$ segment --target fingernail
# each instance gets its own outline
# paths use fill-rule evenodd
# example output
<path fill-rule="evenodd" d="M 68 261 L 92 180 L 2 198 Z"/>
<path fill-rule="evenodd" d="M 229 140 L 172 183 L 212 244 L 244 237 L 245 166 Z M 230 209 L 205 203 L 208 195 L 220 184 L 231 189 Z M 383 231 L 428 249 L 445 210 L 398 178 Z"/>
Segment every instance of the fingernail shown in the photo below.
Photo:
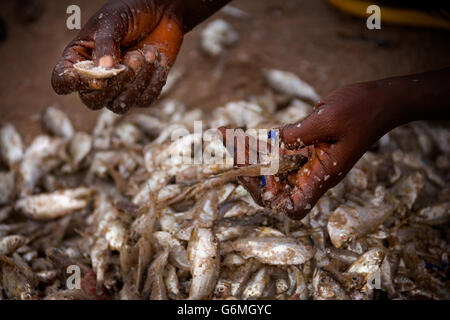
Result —
<path fill-rule="evenodd" d="M 113 57 L 109 55 L 105 55 L 99 59 L 99 66 L 105 68 L 112 68 L 114 64 L 114 62 Z"/>

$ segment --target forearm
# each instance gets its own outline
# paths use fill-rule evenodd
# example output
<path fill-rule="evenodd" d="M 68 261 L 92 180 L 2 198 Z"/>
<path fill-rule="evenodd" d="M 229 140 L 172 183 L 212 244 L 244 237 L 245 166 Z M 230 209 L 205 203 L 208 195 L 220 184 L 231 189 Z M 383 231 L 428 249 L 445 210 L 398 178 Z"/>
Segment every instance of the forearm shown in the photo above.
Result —
<path fill-rule="evenodd" d="M 379 104 L 383 111 L 387 128 L 389 130 L 395 127 L 412 121 L 425 120 L 441 120 L 450 119 L 450 68 L 425 73 L 401 77 L 385 79 L 374 82 L 376 92 L 375 99 L 379 99 Z"/>
<path fill-rule="evenodd" d="M 232 0 L 175 0 L 177 8 L 177 10 L 181 16 L 183 21 L 183 32 L 186 33 L 218 11 L 224 6 Z"/>

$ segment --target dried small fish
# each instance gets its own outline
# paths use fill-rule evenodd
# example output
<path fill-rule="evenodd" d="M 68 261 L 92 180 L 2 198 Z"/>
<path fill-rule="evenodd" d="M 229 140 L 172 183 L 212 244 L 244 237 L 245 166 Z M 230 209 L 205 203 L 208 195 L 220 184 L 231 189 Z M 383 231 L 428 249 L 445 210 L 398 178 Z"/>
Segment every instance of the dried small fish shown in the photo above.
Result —
<path fill-rule="evenodd" d="M 88 156 L 92 149 L 93 143 L 92 137 L 88 134 L 83 132 L 77 132 L 73 137 L 70 143 L 69 147 L 69 151 L 74 165 L 77 166 Z"/>
<path fill-rule="evenodd" d="M 54 106 L 46 108 L 42 116 L 43 126 L 52 135 L 67 139 L 71 139 L 74 134 L 74 129 L 72 123 L 67 115 L 62 111 Z"/>
<path fill-rule="evenodd" d="M 245 259 L 254 258 L 263 263 L 274 265 L 297 265 L 302 264 L 313 257 L 314 251 L 312 247 L 303 244 L 298 240 L 291 238 L 269 237 L 250 237 L 248 238 L 242 238 L 234 241 L 231 245 L 233 249 L 241 254 Z"/>
<path fill-rule="evenodd" d="M 210 229 L 202 228 L 195 228 L 192 233 L 188 248 L 188 256 L 191 263 L 192 282 L 189 294 L 189 299 L 196 300 L 208 298 L 212 293 L 215 287 L 219 275 L 220 261 L 219 246 L 218 241 Z"/>
<path fill-rule="evenodd" d="M 183 270 L 191 270 L 191 264 L 188 258 L 186 249 L 181 245 L 179 241 L 170 234 L 166 232 L 155 232 L 153 235 L 157 240 L 162 247 L 169 249 L 169 260 L 174 266 Z"/>
<path fill-rule="evenodd" d="M 303 273 L 300 269 L 295 266 L 290 266 L 288 269 L 289 281 L 290 283 L 288 293 L 291 299 L 298 300 L 307 300 L 309 295 L 306 280 L 303 275 Z"/>
<path fill-rule="evenodd" d="M 243 292 L 242 296 L 244 300 L 253 299 L 261 297 L 263 294 L 264 290 L 268 284 L 270 277 L 268 271 L 266 267 L 263 267 L 255 273 L 251 278 L 245 288 Z"/>
<path fill-rule="evenodd" d="M 145 282 L 142 293 L 143 297 L 148 297 L 152 300 L 167 300 L 166 290 L 163 277 L 163 272 L 168 260 L 168 250 L 162 250 L 156 257 L 150 266 L 148 270 L 146 282 Z"/>
<path fill-rule="evenodd" d="M 20 135 L 12 124 L 5 124 L 0 130 L 0 155 L 3 162 L 11 168 L 12 168 L 14 164 L 22 160 L 24 149 L 22 139 Z"/>
<path fill-rule="evenodd" d="M 52 219 L 61 217 L 72 212 L 86 208 L 94 191 L 88 188 L 76 188 L 78 189 L 73 189 L 55 192 L 47 194 L 41 194 L 32 196 L 28 196 L 17 201 L 15 207 L 15 209 L 20 211 L 31 218 L 38 220 Z"/>
<path fill-rule="evenodd" d="M 430 225 L 437 225 L 445 223 L 450 220 L 450 202 L 442 203 L 420 209 L 417 213 L 417 218 L 416 216 L 417 221 L 429 224 Z"/>
<path fill-rule="evenodd" d="M 221 19 L 217 19 L 207 24 L 201 34 L 201 46 L 205 53 L 212 57 L 218 57 L 224 52 L 224 48 L 232 45 L 239 40 L 239 36 L 236 31 L 232 28 L 230 24 L 225 21 Z"/>
<path fill-rule="evenodd" d="M 314 300 L 347 300 L 350 298 L 343 288 L 341 287 L 339 283 L 332 278 L 328 273 L 318 268 L 315 270 L 312 283 L 313 287 L 313 296 Z"/>
<path fill-rule="evenodd" d="M 6 204 L 10 202 L 11 201 L 15 191 L 15 176 L 14 172 L 10 171 L 12 172 L 0 172 L 0 205 Z M 1 217 L 0 220 L 1 222 Z"/>
<path fill-rule="evenodd" d="M 336 248 L 340 248 L 345 243 L 349 242 L 374 230 L 390 216 L 394 209 L 393 205 L 388 202 L 379 204 L 378 206 L 369 203 L 365 206 L 361 206 L 356 204 L 347 203 L 338 207 L 330 216 L 327 228 L 331 241 Z"/>
<path fill-rule="evenodd" d="M 166 268 L 166 273 L 164 278 L 168 296 L 172 299 L 176 299 L 177 300 L 182 299 L 184 298 L 182 293 L 180 289 L 180 286 L 178 278 L 176 271 L 176 269 L 173 265 L 169 264 L 168 264 Z"/>
<path fill-rule="evenodd" d="M 385 255 L 382 249 L 377 248 L 370 250 L 365 253 L 355 262 L 349 267 L 345 274 L 360 274 L 364 276 L 364 283 L 366 283 L 376 272 L 380 271 L 380 267 L 383 261 Z"/>
<path fill-rule="evenodd" d="M 25 237 L 18 235 L 10 235 L 12 236 L 8 236 L 1 238 L 0 239 L 0 257 L 7 255 L 9 255 L 16 251 L 17 249 L 25 244 L 27 240 Z"/>
<path fill-rule="evenodd" d="M 302 80 L 294 74 L 290 72 L 273 69 L 264 70 L 264 75 L 267 82 L 273 89 L 279 92 L 284 94 L 302 99 L 307 99 L 315 103 L 320 100 L 320 97 L 311 86 Z"/>

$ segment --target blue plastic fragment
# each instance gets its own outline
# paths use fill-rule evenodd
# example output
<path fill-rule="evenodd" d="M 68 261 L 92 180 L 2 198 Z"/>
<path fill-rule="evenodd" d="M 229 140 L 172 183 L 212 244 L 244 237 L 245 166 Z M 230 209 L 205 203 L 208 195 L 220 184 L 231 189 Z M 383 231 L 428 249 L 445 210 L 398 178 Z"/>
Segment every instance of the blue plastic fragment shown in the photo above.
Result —
<path fill-rule="evenodd" d="M 266 177 L 264 176 L 262 176 L 262 187 L 264 188 L 266 185 Z"/>
<path fill-rule="evenodd" d="M 278 140 L 277 131 L 278 130 L 269 130 L 268 135 L 268 139 L 274 139 L 276 141 Z"/>

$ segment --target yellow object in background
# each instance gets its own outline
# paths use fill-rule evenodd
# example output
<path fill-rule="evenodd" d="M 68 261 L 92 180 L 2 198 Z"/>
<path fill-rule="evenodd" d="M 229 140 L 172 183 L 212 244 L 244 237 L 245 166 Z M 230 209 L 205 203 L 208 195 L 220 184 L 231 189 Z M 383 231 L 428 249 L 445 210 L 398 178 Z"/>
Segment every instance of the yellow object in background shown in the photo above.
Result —
<path fill-rule="evenodd" d="M 437 28 L 446 29 L 450 29 L 450 20 L 443 17 L 438 14 L 435 14 L 423 11 L 419 9 L 409 8 L 392 7 L 376 3 L 376 1 L 354 0 L 329 0 L 330 4 L 336 7 L 342 11 L 352 15 L 364 18 L 366 18 L 370 15 L 366 12 L 368 6 L 375 4 L 379 5 L 381 12 L 381 22 L 384 23 L 396 24 L 408 26 Z"/>

